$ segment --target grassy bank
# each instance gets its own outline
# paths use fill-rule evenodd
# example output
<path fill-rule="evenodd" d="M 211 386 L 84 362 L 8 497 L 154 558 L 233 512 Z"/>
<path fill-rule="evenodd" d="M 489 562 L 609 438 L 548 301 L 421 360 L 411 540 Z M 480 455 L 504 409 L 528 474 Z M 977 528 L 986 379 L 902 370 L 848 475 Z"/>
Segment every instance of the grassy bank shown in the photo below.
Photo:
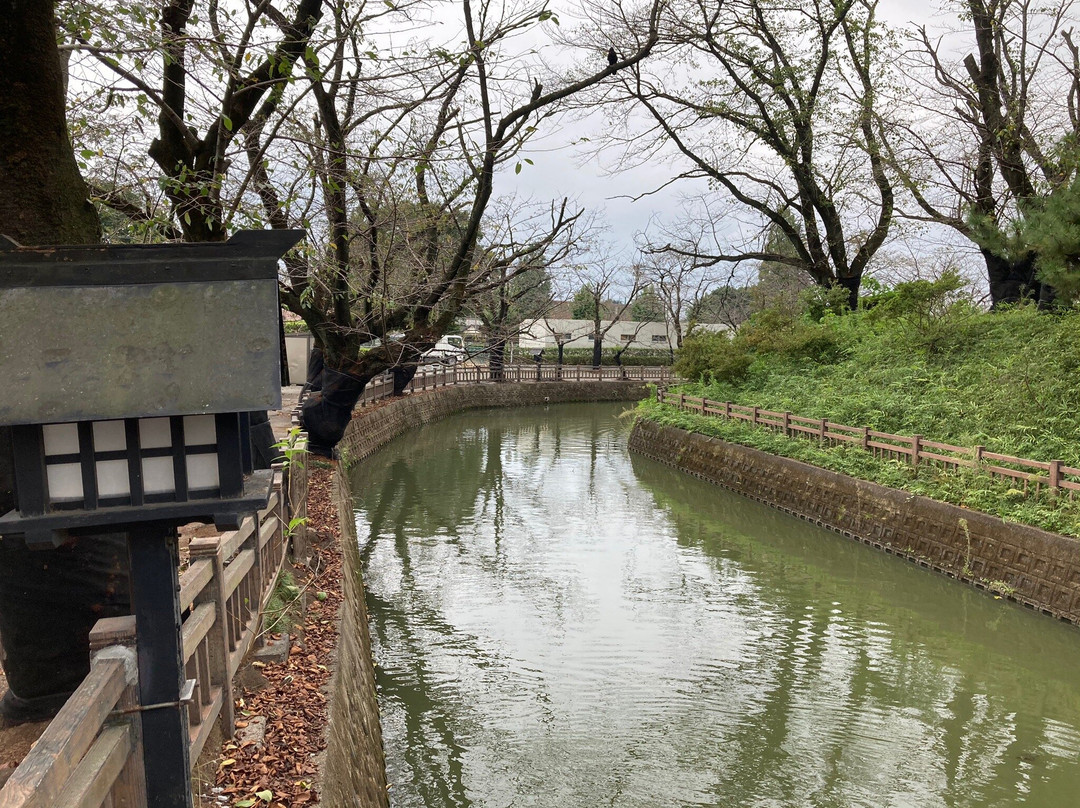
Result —
<path fill-rule="evenodd" d="M 965 446 L 983 445 L 991 451 L 1080 467 L 1080 312 L 1045 314 L 1028 307 L 991 314 L 979 312 L 966 303 L 949 300 L 946 284 L 917 284 L 885 298 L 873 310 L 816 318 L 763 312 L 731 337 L 711 334 L 688 340 L 675 368 L 695 381 L 684 388 L 691 394 L 841 423 Z M 904 463 L 878 459 L 855 447 L 824 448 L 811 441 L 785 437 L 746 425 L 684 413 L 650 402 L 640 408 L 643 416 L 902 489 L 1059 532 L 1080 536 L 1080 502 L 1043 493 L 1029 496 L 1007 484 L 976 473 L 945 472 L 929 466 L 914 470 Z"/>
<path fill-rule="evenodd" d="M 968 471 L 946 472 L 926 464 L 914 469 L 908 463 L 878 458 L 860 448 L 852 446 L 822 447 L 815 441 L 789 437 L 739 421 L 732 421 L 680 411 L 673 407 L 648 400 L 638 405 L 637 414 L 665 425 L 673 426 L 804 462 L 862 479 L 969 508 L 1059 533 L 1080 537 L 1080 501 L 1071 501 L 1066 497 L 1054 498 L 1045 490 L 1037 495 L 1027 495 L 1003 481 Z"/>

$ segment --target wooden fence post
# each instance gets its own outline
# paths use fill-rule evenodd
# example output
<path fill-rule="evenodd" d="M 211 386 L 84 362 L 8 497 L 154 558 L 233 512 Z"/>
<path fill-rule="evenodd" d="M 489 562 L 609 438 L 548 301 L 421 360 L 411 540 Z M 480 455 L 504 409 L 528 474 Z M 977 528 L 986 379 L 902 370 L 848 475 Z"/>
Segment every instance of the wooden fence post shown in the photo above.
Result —
<path fill-rule="evenodd" d="M 869 443 L 870 439 L 870 427 L 863 427 L 862 432 L 861 445 L 864 450 L 869 451 L 870 449 Z"/>
<path fill-rule="evenodd" d="M 284 462 L 280 461 L 272 464 L 273 478 L 273 490 L 277 495 L 278 501 L 275 515 L 278 523 L 274 539 L 271 540 L 272 551 L 271 556 L 271 569 L 275 569 L 279 566 L 286 551 L 289 538 L 287 526 L 289 518 L 287 499 L 288 495 L 285 466 Z"/>
<path fill-rule="evenodd" d="M 783 429 L 785 437 L 790 437 L 790 425 L 791 413 L 786 411 L 783 417 Z"/>
<path fill-rule="evenodd" d="M 1053 460 L 1049 462 L 1049 484 L 1051 491 L 1055 493 L 1061 486 L 1061 472 L 1062 460 Z"/>
<path fill-rule="evenodd" d="M 731 403 L 726 401 L 724 404 L 724 418 L 730 420 L 731 418 Z"/>
<path fill-rule="evenodd" d="M 230 637 L 226 599 L 224 591 L 224 566 L 219 537 L 215 538 L 192 539 L 189 546 L 190 557 L 192 561 L 203 558 L 209 559 L 212 564 L 213 575 L 210 581 L 195 598 L 195 605 L 212 602 L 215 608 L 215 621 L 208 633 L 206 641 L 209 654 L 210 686 L 222 687 L 222 730 L 226 737 L 231 737 L 235 731 L 235 715 L 234 690 L 229 668 L 230 655 L 235 646 Z M 258 529 L 257 524 L 253 532 L 258 543 Z"/>
<path fill-rule="evenodd" d="M 754 405 L 752 415 L 752 424 L 757 425 L 759 421 L 759 407 Z"/>
<path fill-rule="evenodd" d="M 919 458 L 921 450 L 922 435 L 913 435 L 911 440 L 912 450 L 911 460 L 913 467 L 917 467 L 919 463 Z"/>
<path fill-rule="evenodd" d="M 136 635 L 135 616 L 127 616 L 99 619 L 89 634 L 89 643 L 92 667 L 96 653 L 108 647 L 121 647 L 130 650 L 133 674 L 115 705 L 118 711 L 132 710 L 127 714 L 120 713 L 115 720 L 129 725 L 132 750 L 110 792 L 112 808 L 147 808 L 147 798 L 143 753 L 141 714 L 134 709 L 139 706 L 136 649 Z"/>
<path fill-rule="evenodd" d="M 819 441 L 823 446 L 826 440 L 827 432 L 827 428 L 828 422 L 826 418 L 821 418 L 819 425 Z"/>

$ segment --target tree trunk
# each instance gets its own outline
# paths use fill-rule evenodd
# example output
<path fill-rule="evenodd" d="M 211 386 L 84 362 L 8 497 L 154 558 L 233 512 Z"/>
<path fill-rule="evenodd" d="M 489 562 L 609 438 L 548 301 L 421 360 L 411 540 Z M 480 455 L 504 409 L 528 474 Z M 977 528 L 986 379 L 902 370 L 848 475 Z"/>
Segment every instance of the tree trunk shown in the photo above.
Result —
<path fill-rule="evenodd" d="M 986 266 L 991 296 L 992 309 L 1001 305 L 1021 303 L 1025 300 L 1034 301 L 1041 307 L 1049 307 L 1056 299 L 1054 288 L 1041 282 L 1037 277 L 1036 264 L 1037 255 L 1032 251 L 1019 260 L 1012 260 L 995 254 L 984 248 L 981 252 Z"/>
<path fill-rule="evenodd" d="M 304 428 L 308 435 L 308 449 L 315 454 L 326 457 L 333 457 L 333 449 L 343 436 L 351 418 L 352 412 L 370 377 L 361 379 L 325 366 L 321 370 L 317 381 L 318 389 L 310 390 L 301 406 L 301 417 Z M 395 394 L 398 386 L 398 376 L 395 372 Z M 401 387 L 407 386 L 411 374 Z"/>
<path fill-rule="evenodd" d="M 26 720 L 53 714 L 89 671 L 88 632 L 98 618 L 121 615 L 130 612 L 126 538 L 120 534 L 81 537 L 52 551 L 28 551 L 20 539 L 0 539 L 0 625 L 8 687 L 0 711 L 11 720 Z M 101 237 L 100 225 L 74 157 L 66 127 L 62 64 L 57 46 L 53 1 L 23 2 L 0 0 L 0 137 L 0 232 L 26 245 L 97 243 Z M 0 514 L 14 508 L 11 444 L 8 430 L 0 430 Z"/>
<path fill-rule="evenodd" d="M 600 368 L 602 361 L 602 337 L 594 337 L 593 342 L 593 354 L 592 361 L 593 367 Z"/>
<path fill-rule="evenodd" d="M 418 368 L 416 364 L 400 365 L 394 367 L 391 372 L 393 379 L 393 396 L 403 396 L 406 389 L 414 378 Z M 350 419 L 351 417 L 351 407 L 350 409 Z"/>
<path fill-rule="evenodd" d="M 494 381 L 502 381 L 504 377 L 506 343 L 506 339 L 495 339 L 488 344 L 489 357 L 489 378 Z"/>
<path fill-rule="evenodd" d="M 848 292 L 848 301 L 847 299 L 848 308 L 852 311 L 856 311 L 858 307 L 859 295 L 859 290 L 861 283 L 861 276 L 856 276 L 852 277 L 837 277 L 835 283 L 836 285 L 844 287 Z"/>
<path fill-rule="evenodd" d="M 0 232 L 28 245 L 93 243 L 101 241 L 100 224 L 74 157 L 66 126 L 61 62 L 57 46 L 53 2 L 19 2 L 15 0 L 0 0 L 0 89 L 0 228 Z"/>

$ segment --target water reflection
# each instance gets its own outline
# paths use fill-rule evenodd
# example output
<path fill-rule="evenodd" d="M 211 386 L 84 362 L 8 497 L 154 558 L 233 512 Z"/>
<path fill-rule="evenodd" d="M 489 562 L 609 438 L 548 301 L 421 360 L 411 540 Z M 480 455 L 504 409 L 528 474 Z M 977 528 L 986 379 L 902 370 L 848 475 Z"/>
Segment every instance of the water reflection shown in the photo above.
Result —
<path fill-rule="evenodd" d="M 1080 791 L 1080 635 L 1074 629 L 1010 606 L 626 452 L 617 406 L 585 405 L 468 414 L 411 432 L 357 470 L 357 528 L 364 560 L 394 806 L 657 806 L 927 806 L 1072 805 Z"/>

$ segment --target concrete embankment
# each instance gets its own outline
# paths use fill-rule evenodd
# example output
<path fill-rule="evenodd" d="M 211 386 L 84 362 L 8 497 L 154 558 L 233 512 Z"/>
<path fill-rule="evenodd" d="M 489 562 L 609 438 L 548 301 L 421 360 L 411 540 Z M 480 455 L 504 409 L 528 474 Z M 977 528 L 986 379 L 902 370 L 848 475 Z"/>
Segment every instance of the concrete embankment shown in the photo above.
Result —
<path fill-rule="evenodd" d="M 990 590 L 1045 613 L 1080 624 L 1080 541 L 890 488 L 706 436 L 640 419 L 629 437 L 630 450 L 733 491 L 947 575 Z"/>
<path fill-rule="evenodd" d="M 647 384 L 634 382 L 558 382 L 554 383 L 488 384 L 442 388 L 388 401 L 356 414 L 339 446 L 343 469 L 336 478 L 335 493 L 340 519 L 344 560 L 343 593 L 338 656 L 330 689 L 330 719 L 327 734 L 327 751 L 322 776 L 322 804 L 334 808 L 384 808 L 389 804 L 366 605 L 347 474 L 347 467 L 376 451 L 407 430 L 468 409 L 541 405 L 548 403 L 599 401 L 636 401 L 648 396 Z"/>

